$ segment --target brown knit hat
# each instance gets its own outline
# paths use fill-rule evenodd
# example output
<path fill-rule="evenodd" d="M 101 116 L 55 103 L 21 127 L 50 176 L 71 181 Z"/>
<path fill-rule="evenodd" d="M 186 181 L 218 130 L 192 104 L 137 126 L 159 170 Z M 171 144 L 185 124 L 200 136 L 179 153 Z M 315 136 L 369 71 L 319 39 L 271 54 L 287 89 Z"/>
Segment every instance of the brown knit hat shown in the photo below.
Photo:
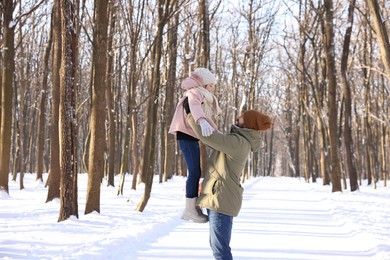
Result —
<path fill-rule="evenodd" d="M 271 126 L 271 121 L 270 117 L 259 112 L 254 110 L 248 110 L 243 113 L 244 123 L 244 127 L 246 128 L 253 129 L 259 131 L 264 131 L 270 128 Z"/>

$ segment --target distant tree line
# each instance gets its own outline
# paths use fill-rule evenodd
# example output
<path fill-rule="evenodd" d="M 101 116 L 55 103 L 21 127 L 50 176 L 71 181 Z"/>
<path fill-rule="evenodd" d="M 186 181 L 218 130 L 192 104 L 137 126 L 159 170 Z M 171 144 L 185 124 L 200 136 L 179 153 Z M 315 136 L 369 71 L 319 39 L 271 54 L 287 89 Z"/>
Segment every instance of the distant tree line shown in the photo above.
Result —
<path fill-rule="evenodd" d="M 386 0 L 319 0 L 275 1 L 245 0 L 235 3 L 219 0 L 108 0 L 69 0 L 39 1 L 1 0 L 0 33 L 1 40 L 0 189 L 8 193 L 8 182 L 19 180 L 20 190 L 24 188 L 23 179 L 24 173 L 34 173 L 38 181 L 45 181 L 48 188 L 47 202 L 60 197 L 61 205 L 59 221 L 78 215 L 77 174 L 89 174 L 85 214 L 95 211 L 100 212 L 100 187 L 102 183 L 117 187 L 119 196 L 127 189 L 136 189 L 138 182 L 145 182 L 145 192 L 136 210 L 143 211 L 150 196 L 154 176 L 162 183 L 175 175 L 186 176 L 186 170 L 174 137 L 167 132 L 178 99 L 182 93 L 180 82 L 196 67 L 207 67 L 219 78 L 215 93 L 224 111 L 218 123 L 221 132 L 228 132 L 238 114 L 247 109 L 257 109 L 273 117 L 273 128 L 262 136 L 261 150 L 252 154 L 243 173 L 242 182 L 251 176 L 280 176 L 303 177 L 308 182 L 314 182 L 319 178 L 335 192 L 349 188 L 355 192 L 365 179 L 375 188 L 379 179 L 387 185 L 390 154 L 390 53 L 389 32 L 390 11 Z M 201 144 L 203 167 L 207 159 L 208 148 Z M 114 176 L 120 174 L 120 183 L 114 183 Z M 125 177 L 131 178 L 131 184 L 126 185 Z"/>

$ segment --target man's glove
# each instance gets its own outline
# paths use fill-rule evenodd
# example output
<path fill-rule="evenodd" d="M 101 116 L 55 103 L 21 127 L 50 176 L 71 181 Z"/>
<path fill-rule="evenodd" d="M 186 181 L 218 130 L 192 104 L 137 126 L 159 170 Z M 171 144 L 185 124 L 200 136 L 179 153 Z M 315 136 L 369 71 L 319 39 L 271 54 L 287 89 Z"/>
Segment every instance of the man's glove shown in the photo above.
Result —
<path fill-rule="evenodd" d="M 188 100 L 188 97 L 187 97 L 183 100 L 183 104 L 182 102 L 185 111 L 187 115 L 188 114 L 191 113 Z"/>
<path fill-rule="evenodd" d="M 212 134 L 214 130 L 212 126 L 208 123 L 206 119 L 202 118 L 199 120 L 199 124 L 201 128 L 202 134 L 205 137 L 211 136 L 211 134 Z"/>

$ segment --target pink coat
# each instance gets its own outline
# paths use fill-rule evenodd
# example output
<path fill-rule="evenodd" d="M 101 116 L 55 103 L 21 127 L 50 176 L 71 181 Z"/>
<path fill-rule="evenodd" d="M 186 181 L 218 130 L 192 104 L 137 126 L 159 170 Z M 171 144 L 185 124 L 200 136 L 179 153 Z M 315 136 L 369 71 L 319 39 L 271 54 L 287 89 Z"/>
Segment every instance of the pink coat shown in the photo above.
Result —
<path fill-rule="evenodd" d="M 186 90 L 182 97 L 179 100 L 170 126 L 169 133 L 172 134 L 176 134 L 177 131 L 187 134 L 195 138 L 199 138 L 197 136 L 188 123 L 186 118 L 186 114 L 184 109 L 183 104 L 184 99 L 188 96 L 188 101 L 191 113 L 196 123 L 201 118 L 205 118 L 215 130 L 217 128 L 216 124 L 209 118 L 207 118 L 202 108 L 202 102 L 206 102 L 204 95 L 197 89 L 192 87 Z M 182 88 L 186 89 L 185 88 L 182 83 Z"/>

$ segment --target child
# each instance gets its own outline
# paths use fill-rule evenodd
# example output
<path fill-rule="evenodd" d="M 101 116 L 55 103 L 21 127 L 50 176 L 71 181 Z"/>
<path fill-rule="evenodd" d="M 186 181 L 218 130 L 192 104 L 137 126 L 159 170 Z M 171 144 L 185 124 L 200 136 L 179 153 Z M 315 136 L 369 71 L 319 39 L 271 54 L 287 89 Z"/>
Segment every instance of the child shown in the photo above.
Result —
<path fill-rule="evenodd" d="M 189 111 L 186 112 L 184 105 L 189 109 L 196 123 L 200 125 L 202 135 L 206 137 L 210 136 L 217 127 L 211 117 L 219 115 L 221 111 L 216 98 L 213 93 L 215 89 L 216 78 L 207 68 L 197 68 L 191 75 L 182 82 L 181 86 L 185 91 L 177 104 L 175 112 L 170 126 L 169 133 L 175 134 L 186 163 L 188 171 L 186 186 L 186 205 L 182 215 L 182 219 L 199 223 L 207 223 L 208 217 L 204 215 L 200 208 L 196 206 L 196 202 L 198 195 L 198 187 L 201 174 L 199 139 L 186 120 L 186 115 Z"/>

